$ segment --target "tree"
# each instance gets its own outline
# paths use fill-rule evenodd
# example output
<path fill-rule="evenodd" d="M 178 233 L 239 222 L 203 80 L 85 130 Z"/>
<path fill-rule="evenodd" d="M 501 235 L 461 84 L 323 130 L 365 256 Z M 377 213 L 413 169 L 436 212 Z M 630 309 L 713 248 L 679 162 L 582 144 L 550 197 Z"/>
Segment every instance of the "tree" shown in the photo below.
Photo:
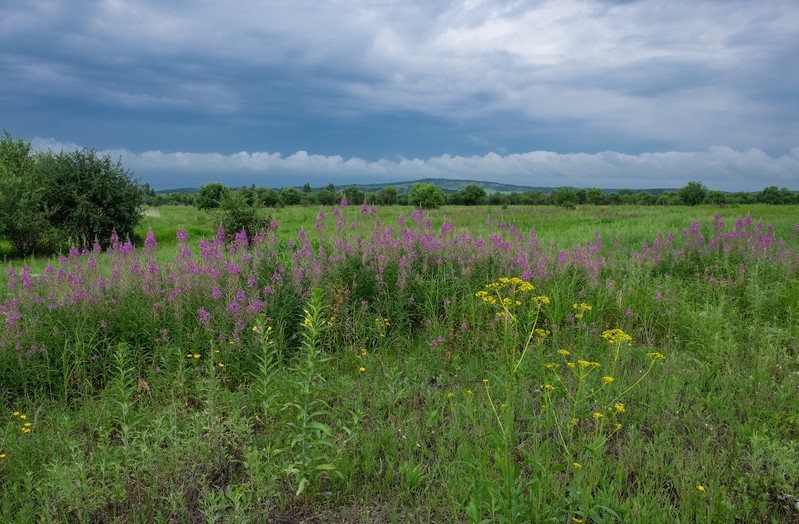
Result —
<path fill-rule="evenodd" d="M 326 189 L 321 189 L 316 192 L 316 200 L 320 205 L 333 206 L 340 202 L 337 193 L 329 190 L 325 188 Z"/>
<path fill-rule="evenodd" d="M 409 199 L 411 204 L 424 209 L 429 209 L 436 208 L 444 204 L 445 200 L 445 196 L 440 188 L 432 184 L 426 183 L 419 184 L 414 184 L 411 188 Z"/>
<path fill-rule="evenodd" d="M 195 206 L 199 209 L 213 209 L 218 208 L 223 198 L 228 194 L 229 190 L 223 183 L 214 182 L 201 185 L 195 197 Z"/>
<path fill-rule="evenodd" d="M 396 205 L 398 201 L 398 193 L 396 188 L 391 186 L 383 188 L 376 193 L 376 202 L 381 205 Z"/>
<path fill-rule="evenodd" d="M 587 188 L 586 191 L 586 200 L 588 204 L 595 205 L 601 205 L 606 203 L 606 200 L 600 188 Z"/>
<path fill-rule="evenodd" d="M 356 186 L 351 186 L 342 191 L 348 203 L 352 205 L 359 205 L 363 203 L 365 199 L 365 193 L 360 189 Z"/>
<path fill-rule="evenodd" d="M 470 206 L 485 204 L 487 198 L 486 191 L 480 186 L 476 184 L 468 184 L 457 193 L 459 204 Z"/>
<path fill-rule="evenodd" d="M 34 164 L 30 144 L 21 139 L 14 140 L 8 132 L 4 130 L 4 135 L 0 140 L 0 236 L 5 237 L 21 255 L 25 256 L 37 253 L 51 252 L 59 234 L 49 222 L 43 201 L 44 187 L 37 178 L 33 168 Z"/>
<path fill-rule="evenodd" d="M 43 199 L 50 223 L 74 244 L 88 244 L 96 239 L 101 243 L 107 243 L 115 231 L 120 236 L 133 235 L 136 226 L 142 217 L 142 208 L 144 195 L 138 182 L 132 178 L 132 172 L 124 167 L 120 161 L 113 162 L 109 155 L 100 155 L 94 150 L 81 149 L 70 152 L 61 151 L 57 153 L 50 151 L 39 153 L 35 156 L 35 166 L 40 182 L 44 184 Z"/>
<path fill-rule="evenodd" d="M 683 204 L 690 206 L 695 206 L 704 203 L 707 197 L 708 192 L 708 188 L 699 181 L 689 181 L 686 185 L 680 188 L 677 192 L 678 195 Z"/>
<path fill-rule="evenodd" d="M 568 187 L 562 187 L 553 190 L 550 195 L 552 202 L 556 205 L 569 209 L 574 209 L 576 206 L 578 201 L 578 197 L 575 189 Z"/>
<path fill-rule="evenodd" d="M 795 201 L 795 194 L 787 188 L 778 189 L 776 186 L 768 186 L 756 195 L 757 202 L 775 205 L 781 205 L 790 204 Z"/>
<path fill-rule="evenodd" d="M 225 195 L 216 212 L 220 225 L 224 228 L 226 235 L 228 241 L 232 240 L 238 233 L 245 231 L 250 237 L 263 229 L 267 228 L 270 221 L 268 218 L 261 217 L 260 206 L 257 202 L 253 204 L 249 204 L 247 200 L 247 191 L 245 190 L 230 191 Z"/>
<path fill-rule="evenodd" d="M 256 203 L 268 207 L 276 207 L 281 204 L 280 197 L 278 192 L 270 188 L 264 187 L 258 187 L 255 189 L 256 199 Z"/>
<path fill-rule="evenodd" d="M 297 205 L 301 203 L 303 194 L 296 188 L 290 187 L 291 188 L 286 188 L 281 191 L 281 199 L 284 205 Z"/>

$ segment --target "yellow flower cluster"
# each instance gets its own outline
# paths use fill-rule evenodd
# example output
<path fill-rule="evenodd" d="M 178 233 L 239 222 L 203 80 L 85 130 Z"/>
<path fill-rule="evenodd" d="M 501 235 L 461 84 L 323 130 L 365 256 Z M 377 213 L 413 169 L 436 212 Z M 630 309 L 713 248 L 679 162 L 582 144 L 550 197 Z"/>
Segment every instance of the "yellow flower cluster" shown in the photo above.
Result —
<path fill-rule="evenodd" d="M 588 368 L 589 369 L 600 367 L 600 364 L 597 362 L 582 360 L 578 360 L 577 363 L 582 369 Z"/>
<path fill-rule="evenodd" d="M 497 290 L 512 287 L 517 291 L 526 292 L 532 292 L 535 288 L 532 284 L 517 277 L 507 278 L 509 277 L 502 277 L 496 282 L 486 285 L 487 289 L 493 289 Z"/>
<path fill-rule="evenodd" d="M 495 304 L 497 300 L 486 291 L 485 290 L 481 290 L 476 293 L 475 296 L 480 299 L 485 303 L 490 304 Z"/>
<path fill-rule="evenodd" d="M 576 310 L 574 317 L 577 319 L 583 319 L 584 312 L 592 310 L 592 306 L 586 303 L 579 303 L 581 304 L 574 303 L 572 308 Z"/>
<path fill-rule="evenodd" d="M 632 337 L 624 332 L 623 330 L 616 328 L 615 329 L 607 330 L 603 332 L 601 336 L 606 340 L 612 345 L 626 341 L 631 341 Z"/>
<path fill-rule="evenodd" d="M 658 361 L 659 360 L 665 360 L 665 356 L 658 352 L 651 352 L 646 355 L 654 362 Z"/>
<path fill-rule="evenodd" d="M 14 417 L 18 417 L 21 421 L 25 421 L 21 427 L 21 431 L 24 433 L 31 433 L 32 423 L 26 421 L 28 415 L 16 411 L 12 413 Z M 4 454 L 0 459 L 6 456 Z"/>

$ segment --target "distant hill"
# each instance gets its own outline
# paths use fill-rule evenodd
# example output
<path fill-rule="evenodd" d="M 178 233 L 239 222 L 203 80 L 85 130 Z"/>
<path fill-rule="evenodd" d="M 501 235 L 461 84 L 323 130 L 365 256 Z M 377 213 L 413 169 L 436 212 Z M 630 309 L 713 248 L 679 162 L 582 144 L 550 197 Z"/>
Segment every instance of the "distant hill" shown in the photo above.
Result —
<path fill-rule="evenodd" d="M 558 187 L 530 186 L 508 184 L 497 182 L 470 180 L 461 180 L 438 178 L 426 178 L 417 180 L 388 183 L 358 184 L 344 184 L 334 186 L 339 190 L 354 186 L 365 192 L 376 192 L 385 187 L 394 187 L 402 194 L 410 191 L 411 185 L 423 183 L 432 184 L 442 189 L 445 194 L 451 194 L 459 191 L 471 184 L 475 184 L 481 187 L 488 193 L 521 193 L 529 191 L 541 191 L 548 194 Z M 666 191 L 676 191 L 678 188 L 656 188 L 635 190 L 623 189 L 614 189 L 602 188 L 602 193 L 615 193 L 621 191 L 639 192 L 644 191 L 657 195 Z M 157 194 L 182 193 L 196 193 L 199 188 L 175 188 L 158 190 Z M 315 192 L 323 187 L 313 187 Z M 230 187 L 234 190 L 239 187 Z M 294 186 L 300 188 L 302 186 Z"/>

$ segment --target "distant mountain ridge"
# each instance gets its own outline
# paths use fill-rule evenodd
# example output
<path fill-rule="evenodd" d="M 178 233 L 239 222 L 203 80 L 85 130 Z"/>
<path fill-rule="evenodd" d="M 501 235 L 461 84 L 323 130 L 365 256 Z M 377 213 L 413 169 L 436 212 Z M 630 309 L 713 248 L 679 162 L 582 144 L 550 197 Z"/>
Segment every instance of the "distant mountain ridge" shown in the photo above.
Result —
<path fill-rule="evenodd" d="M 444 193 L 449 194 L 455 193 L 472 184 L 480 186 L 488 193 L 523 193 L 529 191 L 541 191 L 548 194 L 559 187 L 571 187 L 575 189 L 582 189 L 571 186 L 560 186 L 556 187 L 515 185 L 496 182 L 459 179 L 426 178 L 409 181 L 402 181 L 390 183 L 348 184 L 336 185 L 335 189 L 340 190 L 354 186 L 365 192 L 375 192 L 387 187 L 394 187 L 401 193 L 409 192 L 411 187 L 415 184 L 432 184 L 440 188 Z M 198 188 L 180 188 L 156 190 L 157 194 L 180 193 L 196 193 Z M 644 191 L 654 194 L 658 194 L 668 191 L 676 191 L 678 188 L 651 188 L 645 189 L 628 190 L 634 192 Z M 603 193 L 612 193 L 620 191 L 620 189 L 600 188 Z M 313 187 L 314 192 L 327 186 Z M 303 186 L 291 186 L 299 189 Z"/>

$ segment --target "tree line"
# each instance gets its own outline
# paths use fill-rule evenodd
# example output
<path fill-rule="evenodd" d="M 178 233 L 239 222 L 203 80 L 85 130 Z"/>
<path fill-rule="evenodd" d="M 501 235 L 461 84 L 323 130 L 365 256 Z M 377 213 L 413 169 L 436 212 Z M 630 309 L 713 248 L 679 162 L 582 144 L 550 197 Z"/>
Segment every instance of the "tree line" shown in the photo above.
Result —
<path fill-rule="evenodd" d="M 443 205 L 496 205 L 500 206 L 521 205 L 549 205 L 571 208 L 581 205 L 622 205 L 665 206 L 713 204 L 718 205 L 762 204 L 782 205 L 799 204 L 799 193 L 783 187 L 770 186 L 758 192 L 727 192 L 709 189 L 701 181 L 691 181 L 679 189 L 658 192 L 624 189 L 616 191 L 604 191 L 598 188 L 578 188 L 566 187 L 556 188 L 548 192 L 537 190 L 510 193 L 488 192 L 478 184 L 470 184 L 458 191 L 447 193 L 432 184 L 416 184 L 404 193 L 390 185 L 377 191 L 367 192 L 356 186 L 338 188 L 332 184 L 313 190 L 308 183 L 301 187 L 274 189 L 255 185 L 234 189 L 217 182 L 202 185 L 196 193 L 174 192 L 158 194 L 145 184 L 147 190 L 146 203 L 151 206 L 168 205 L 191 205 L 201 209 L 214 209 L 219 207 L 228 195 L 240 194 L 248 204 L 266 207 L 277 207 L 297 205 L 334 205 L 344 200 L 351 204 L 388 205 L 411 205 L 427 208 L 433 208 Z"/>

